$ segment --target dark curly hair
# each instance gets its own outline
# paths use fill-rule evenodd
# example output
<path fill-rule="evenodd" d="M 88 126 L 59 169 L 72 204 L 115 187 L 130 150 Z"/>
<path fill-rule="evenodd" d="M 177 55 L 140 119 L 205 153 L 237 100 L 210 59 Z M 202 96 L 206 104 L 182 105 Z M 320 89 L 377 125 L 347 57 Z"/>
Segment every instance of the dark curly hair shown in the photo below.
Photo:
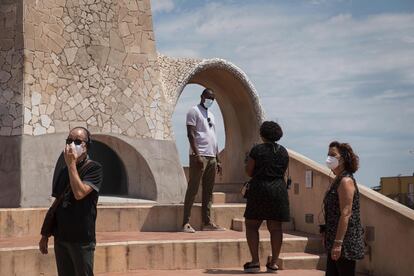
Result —
<path fill-rule="evenodd" d="M 279 124 L 273 121 L 266 121 L 264 122 L 263 122 L 260 128 L 260 135 L 265 139 L 272 142 L 276 142 L 276 141 L 280 140 L 283 135 L 283 131 Z"/>
<path fill-rule="evenodd" d="M 330 143 L 329 148 L 333 147 L 337 148 L 340 154 L 344 161 L 345 170 L 350 173 L 354 173 L 358 170 L 359 166 L 359 158 L 354 152 L 351 146 L 347 143 L 341 143 L 337 141 L 334 141 Z"/>

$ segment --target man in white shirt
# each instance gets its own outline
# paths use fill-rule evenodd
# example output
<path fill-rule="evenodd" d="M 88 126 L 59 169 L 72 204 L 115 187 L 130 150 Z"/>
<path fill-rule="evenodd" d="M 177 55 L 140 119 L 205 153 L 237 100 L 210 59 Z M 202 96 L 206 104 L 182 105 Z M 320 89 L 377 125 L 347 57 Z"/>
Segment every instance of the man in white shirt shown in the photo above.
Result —
<path fill-rule="evenodd" d="M 200 104 L 193 107 L 188 111 L 186 120 L 187 130 L 187 134 L 190 145 L 190 158 L 189 181 L 185 197 L 183 223 L 183 232 L 194 233 L 195 231 L 189 223 L 191 213 L 191 209 L 201 181 L 202 183 L 202 230 L 207 231 L 225 230 L 214 224 L 211 220 L 210 211 L 212 203 L 212 194 L 215 181 L 216 169 L 220 174 L 222 170 L 218 155 L 218 147 L 215 126 L 214 115 L 208 110 L 214 102 L 215 98 L 213 91 L 209 89 L 205 89 L 202 94 Z"/>

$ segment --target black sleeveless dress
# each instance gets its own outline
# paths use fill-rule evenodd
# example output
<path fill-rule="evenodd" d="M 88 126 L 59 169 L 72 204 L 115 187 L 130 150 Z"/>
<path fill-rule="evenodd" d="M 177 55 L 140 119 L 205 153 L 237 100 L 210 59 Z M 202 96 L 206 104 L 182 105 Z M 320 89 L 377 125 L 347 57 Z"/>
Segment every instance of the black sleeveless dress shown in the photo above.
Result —
<path fill-rule="evenodd" d="M 289 202 L 286 184 L 284 177 L 289 161 L 288 151 L 282 146 L 276 143 L 266 143 L 253 146 L 249 156 L 256 161 L 252 179 L 249 182 L 249 189 L 247 193 L 247 203 L 244 217 L 248 219 L 286 221 L 290 221 L 289 208 Z"/>
<path fill-rule="evenodd" d="M 358 260 L 364 258 L 364 250 L 363 229 L 360 218 L 360 196 L 358 188 L 352 174 L 345 172 L 335 179 L 330 188 L 326 193 L 324 200 L 324 208 L 326 229 L 325 238 L 325 248 L 327 253 L 331 252 L 334 242 L 336 236 L 337 228 L 340 216 L 340 210 L 338 188 L 343 177 L 349 177 L 353 179 L 355 186 L 355 190 L 352 207 L 352 214 L 349 220 L 347 230 L 343 242 L 341 256 L 349 260 Z"/>

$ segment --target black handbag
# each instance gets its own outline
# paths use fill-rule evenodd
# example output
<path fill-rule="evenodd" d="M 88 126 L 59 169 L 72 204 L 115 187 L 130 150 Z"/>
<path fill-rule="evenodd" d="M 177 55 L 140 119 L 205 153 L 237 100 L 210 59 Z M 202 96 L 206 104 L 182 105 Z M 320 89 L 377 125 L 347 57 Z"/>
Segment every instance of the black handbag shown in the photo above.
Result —
<path fill-rule="evenodd" d="M 53 234 L 57 223 L 56 220 L 56 211 L 59 205 L 62 201 L 65 194 L 69 189 L 70 183 L 65 189 L 63 193 L 56 199 L 48 210 L 44 219 L 41 230 L 41 235 L 44 236 L 49 237 Z"/>

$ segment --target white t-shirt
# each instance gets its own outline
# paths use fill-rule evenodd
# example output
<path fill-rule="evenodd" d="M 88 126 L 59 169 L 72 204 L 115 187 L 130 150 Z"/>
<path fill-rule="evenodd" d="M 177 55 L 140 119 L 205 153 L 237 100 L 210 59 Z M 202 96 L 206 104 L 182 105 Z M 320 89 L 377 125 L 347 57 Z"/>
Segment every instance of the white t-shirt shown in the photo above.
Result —
<path fill-rule="evenodd" d="M 216 136 L 215 123 L 214 115 L 208 110 L 199 104 L 191 108 L 188 112 L 186 118 L 186 125 L 194 126 L 196 130 L 195 143 L 201 156 L 206 156 L 215 157 L 218 152 L 218 145 Z M 190 154 L 193 154 L 192 150 L 190 145 Z"/>

